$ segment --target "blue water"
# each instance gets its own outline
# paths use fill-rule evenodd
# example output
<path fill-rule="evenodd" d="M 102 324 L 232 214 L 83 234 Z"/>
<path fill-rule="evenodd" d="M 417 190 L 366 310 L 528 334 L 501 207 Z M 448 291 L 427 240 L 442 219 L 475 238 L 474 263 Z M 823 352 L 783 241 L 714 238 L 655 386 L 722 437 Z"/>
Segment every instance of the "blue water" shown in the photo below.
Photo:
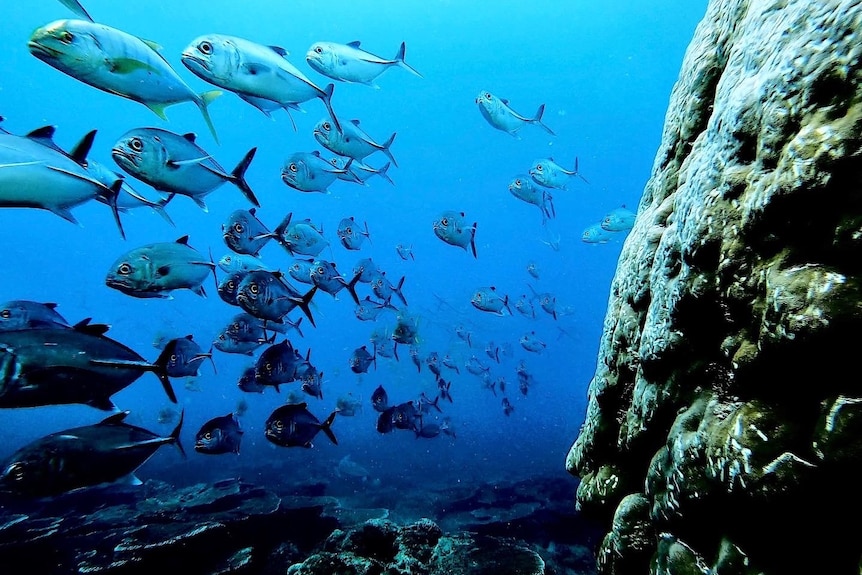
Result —
<path fill-rule="evenodd" d="M 380 141 L 397 131 L 392 151 L 400 166 L 389 171 L 395 186 L 373 177 L 366 187 L 336 181 L 328 195 L 298 192 L 281 183 L 280 170 L 289 153 L 321 149 L 310 130 L 327 113 L 319 100 L 304 103 L 294 132 L 283 110 L 270 119 L 228 92 L 209 107 L 222 144 L 217 146 L 193 103 L 170 106 L 166 123 L 140 104 L 96 90 L 57 71 L 29 54 L 26 41 L 34 28 L 71 14 L 58 1 L 7 2 L 0 23 L 0 110 L 7 130 L 20 135 L 47 123 L 57 126 L 56 143 L 68 150 L 87 130 L 99 129 L 91 157 L 115 168 L 109 149 L 129 129 L 148 125 L 198 134 L 198 143 L 230 170 L 253 145 L 259 148 L 247 178 L 262 203 L 258 217 L 272 229 L 288 211 L 321 224 L 333 248 L 320 254 L 349 271 L 359 258 L 371 256 L 393 282 L 403 275 L 410 312 L 420 317 L 421 352 L 451 353 L 461 364 L 473 354 L 492 364 L 493 375 L 507 378 L 514 413 L 504 416 L 500 400 L 464 369 L 452 382 L 453 403 L 443 405 L 457 431 L 457 438 L 417 439 L 408 431 L 379 435 L 368 397 L 382 383 L 395 403 L 437 393 L 434 378 L 424 365 L 419 374 L 402 347 L 399 362 L 382 358 L 368 374 L 354 375 L 346 363 L 353 349 L 367 343 L 372 329 L 395 325 L 390 313 L 372 323 L 356 321 L 349 295 L 316 294 L 313 307 L 317 329 L 303 323 L 305 337 L 288 336 L 325 374 L 324 400 L 307 397 L 310 410 L 322 420 L 348 391 L 364 400 L 364 412 L 335 420 L 336 447 L 320 434 L 312 450 L 277 448 L 263 438 L 263 422 L 297 385 L 245 396 L 235 383 L 252 358 L 215 352 L 216 375 L 209 363 L 202 364 L 195 392 L 174 381 L 185 418 L 182 438 L 188 449 L 205 420 L 232 412 L 243 396 L 248 402 L 241 455 L 210 456 L 190 452 L 187 460 L 166 447 L 140 468 L 137 476 L 184 484 L 242 474 L 253 479 L 261 469 L 278 469 L 285 481 L 314 480 L 348 454 L 383 484 L 460 484 L 547 475 L 565 476 L 564 458 L 582 423 L 611 282 L 623 239 L 592 246 L 580 241 L 582 230 L 622 203 L 635 210 L 658 146 L 669 95 L 692 32 L 705 10 L 705 0 L 596 3 L 550 1 L 242 2 L 187 0 L 181 3 L 90 0 L 84 3 L 96 20 L 161 44 L 163 55 L 196 92 L 213 89 L 182 66 L 179 53 L 195 36 L 216 31 L 286 48 L 294 65 L 323 87 L 329 81 L 307 66 L 303 55 L 314 41 L 362 41 L 367 50 L 389 58 L 405 40 L 408 61 L 424 78 L 394 67 L 377 79 L 381 89 L 337 82 L 332 105 L 342 121 L 359 117 L 365 130 Z M 238 310 L 221 301 L 209 280 L 207 299 L 182 290 L 169 300 L 135 299 L 104 286 L 105 272 L 119 255 L 132 247 L 189 235 L 192 246 L 217 258 L 228 252 L 220 236 L 222 220 L 234 209 L 251 207 L 233 185 L 226 184 L 207 198 L 208 214 L 182 196 L 167 205 L 176 228 L 146 209 L 122 216 L 128 239 L 121 241 L 108 210 L 98 203 L 74 209 L 80 228 L 42 210 L 0 209 L 4 274 L 0 300 L 23 299 L 50 302 L 72 323 L 86 317 L 112 326 L 109 335 L 153 360 L 159 352 L 152 344 L 157 335 L 192 335 L 205 347 Z M 2 410 L 0 458 L 42 435 L 101 420 L 106 414 L 85 405 Z M 505 186 L 535 160 L 550 156 L 570 168 L 576 156 L 588 182 L 573 181 L 568 191 L 554 191 L 557 218 L 544 227 L 537 209 L 512 197 Z M 476 288 L 493 285 L 513 300 L 530 289 L 552 292 L 565 312 L 557 321 L 537 308 L 537 318 L 498 317 L 475 310 L 469 301 Z M 156 422 L 160 409 L 171 406 L 154 375 L 146 374 L 113 398 L 133 423 L 166 435 L 172 426 Z M 508 99 L 514 108 L 528 117 L 544 102 L 546 122 L 558 136 L 528 125 L 517 140 L 485 123 L 473 99 L 483 89 Z M 478 259 L 435 238 L 430 223 L 445 209 L 464 211 L 477 224 Z M 334 233 L 339 220 L 347 215 L 367 223 L 372 237 L 358 253 L 341 248 Z M 515 366 L 524 359 L 536 382 L 525 398 L 518 392 Z M 549 345 L 542 354 L 528 353 L 517 343 L 521 335 L 532 330 Z M 270 266 L 287 266 L 292 259 L 275 244 L 263 248 L 262 257 Z M 512 354 L 494 364 L 483 351 L 488 342 L 511 345 Z M 396 243 L 412 244 L 416 261 L 402 261 L 395 252 Z M 472 350 L 453 334 L 458 323 L 472 330 Z M 524 269 L 531 259 L 539 265 L 541 278 L 534 281 Z M 559 233 L 559 252 L 542 242 Z M 386 158 L 376 153 L 367 162 L 380 167 Z M 130 178 L 135 189 L 153 192 Z M 363 283 L 360 298 L 371 292 Z"/>

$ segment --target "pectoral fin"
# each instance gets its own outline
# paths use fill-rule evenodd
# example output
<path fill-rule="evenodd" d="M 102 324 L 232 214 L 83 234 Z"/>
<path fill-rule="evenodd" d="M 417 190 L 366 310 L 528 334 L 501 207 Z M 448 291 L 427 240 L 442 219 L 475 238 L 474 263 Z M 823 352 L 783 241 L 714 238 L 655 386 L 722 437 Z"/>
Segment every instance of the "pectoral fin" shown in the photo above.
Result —
<path fill-rule="evenodd" d="M 259 63 L 247 63 L 240 66 L 241 71 L 246 74 L 254 76 L 259 75 L 268 74 L 272 72 L 272 68 L 266 65 Z"/>
<path fill-rule="evenodd" d="M 138 71 L 145 71 L 158 74 L 159 71 L 147 63 L 133 58 L 117 58 L 109 60 L 109 71 L 118 74 L 129 74 Z"/>

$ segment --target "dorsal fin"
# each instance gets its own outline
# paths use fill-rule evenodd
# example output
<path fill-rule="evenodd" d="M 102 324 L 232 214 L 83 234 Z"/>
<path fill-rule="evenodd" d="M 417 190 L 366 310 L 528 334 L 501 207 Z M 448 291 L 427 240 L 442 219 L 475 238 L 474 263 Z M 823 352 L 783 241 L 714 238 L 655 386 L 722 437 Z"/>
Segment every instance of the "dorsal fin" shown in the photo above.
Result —
<path fill-rule="evenodd" d="M 53 310 L 59 305 L 55 302 L 48 302 L 41 304 Z"/>
<path fill-rule="evenodd" d="M 311 154 L 317 157 L 320 157 L 320 153 L 319 150 L 314 150 Z"/>
<path fill-rule="evenodd" d="M 153 41 L 144 39 L 140 39 L 140 40 L 153 50 L 159 53 L 162 49 L 161 45 Z"/>
<path fill-rule="evenodd" d="M 361 43 L 360 41 L 352 41 L 347 44 L 347 46 L 354 48 L 359 48 Z"/>
<path fill-rule="evenodd" d="M 283 57 L 289 56 L 289 52 L 283 48 L 279 46 L 272 46 L 272 45 L 268 47 L 278 54 Z"/>
<path fill-rule="evenodd" d="M 182 135 L 182 137 L 186 140 L 190 142 L 195 143 L 196 139 L 196 133 L 192 132 L 190 132 Z"/>
<path fill-rule="evenodd" d="M 85 318 L 77 323 L 71 328 L 76 331 L 90 335 L 97 336 L 101 336 L 110 330 L 110 326 L 106 324 L 89 324 L 91 318 Z"/>
<path fill-rule="evenodd" d="M 115 425 L 123 422 L 126 417 L 131 411 L 122 411 L 117 413 L 116 413 L 109 416 L 100 422 L 98 425 Z"/>
<path fill-rule="evenodd" d="M 253 207 L 248 210 L 248 211 L 251 215 L 255 216 L 256 212 L 256 207 Z"/>
<path fill-rule="evenodd" d="M 190 340 L 188 341 L 193 341 L 193 335 L 191 334 L 189 334 L 185 336 L 185 339 Z"/>
<path fill-rule="evenodd" d="M 82 166 L 86 166 L 86 158 L 90 151 L 96 134 L 96 130 L 92 130 L 84 135 L 81 139 L 72 149 L 69 153 L 69 156 L 77 163 Z"/>
<path fill-rule="evenodd" d="M 502 97 L 500 100 L 503 104 L 508 105 L 509 103 L 510 102 L 506 99 L 502 99 Z"/>
<path fill-rule="evenodd" d="M 39 141 L 46 140 L 50 141 L 53 146 L 53 136 L 56 130 L 55 126 L 47 125 L 49 126 L 44 126 L 31 131 L 25 136 L 28 138 Z"/>
<path fill-rule="evenodd" d="M 358 119 L 354 119 L 350 120 L 351 123 L 357 126 L 359 126 L 360 122 L 360 120 Z"/>
<path fill-rule="evenodd" d="M 176 242 L 177 243 L 185 245 L 189 245 L 188 244 L 189 235 L 185 235 L 177 239 Z"/>

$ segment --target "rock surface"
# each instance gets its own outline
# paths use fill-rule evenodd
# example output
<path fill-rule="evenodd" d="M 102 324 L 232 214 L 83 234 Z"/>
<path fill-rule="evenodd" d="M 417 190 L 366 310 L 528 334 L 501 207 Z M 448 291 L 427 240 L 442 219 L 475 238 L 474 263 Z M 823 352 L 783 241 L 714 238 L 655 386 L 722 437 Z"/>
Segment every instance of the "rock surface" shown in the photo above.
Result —
<path fill-rule="evenodd" d="M 862 327 L 862 83 L 862 3 L 858 0 L 712 0 L 688 50 L 672 94 L 659 151 L 613 281 L 595 375 L 589 386 L 587 418 L 567 457 L 567 470 L 581 478 L 576 506 L 610 527 L 597 554 L 599 573 L 709 573 L 858 572 L 862 542 L 858 529 L 845 527 L 862 509 L 855 484 L 862 457 L 862 391 L 854 374 Z"/>

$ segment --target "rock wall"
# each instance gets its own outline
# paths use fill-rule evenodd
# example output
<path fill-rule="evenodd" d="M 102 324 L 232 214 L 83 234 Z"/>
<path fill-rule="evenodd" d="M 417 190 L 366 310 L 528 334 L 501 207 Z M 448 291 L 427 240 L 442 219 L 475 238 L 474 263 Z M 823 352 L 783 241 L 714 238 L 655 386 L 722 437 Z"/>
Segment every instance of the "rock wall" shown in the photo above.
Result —
<path fill-rule="evenodd" d="M 862 349 L 862 0 L 712 0 L 689 48 L 671 98 L 660 147 L 614 279 L 585 422 L 567 457 L 567 470 L 582 479 L 575 499 L 579 510 L 608 524 L 608 532 L 596 554 L 599 573 L 859 573 L 862 545 L 860 477 L 862 466 L 862 379 L 857 361 Z"/>

